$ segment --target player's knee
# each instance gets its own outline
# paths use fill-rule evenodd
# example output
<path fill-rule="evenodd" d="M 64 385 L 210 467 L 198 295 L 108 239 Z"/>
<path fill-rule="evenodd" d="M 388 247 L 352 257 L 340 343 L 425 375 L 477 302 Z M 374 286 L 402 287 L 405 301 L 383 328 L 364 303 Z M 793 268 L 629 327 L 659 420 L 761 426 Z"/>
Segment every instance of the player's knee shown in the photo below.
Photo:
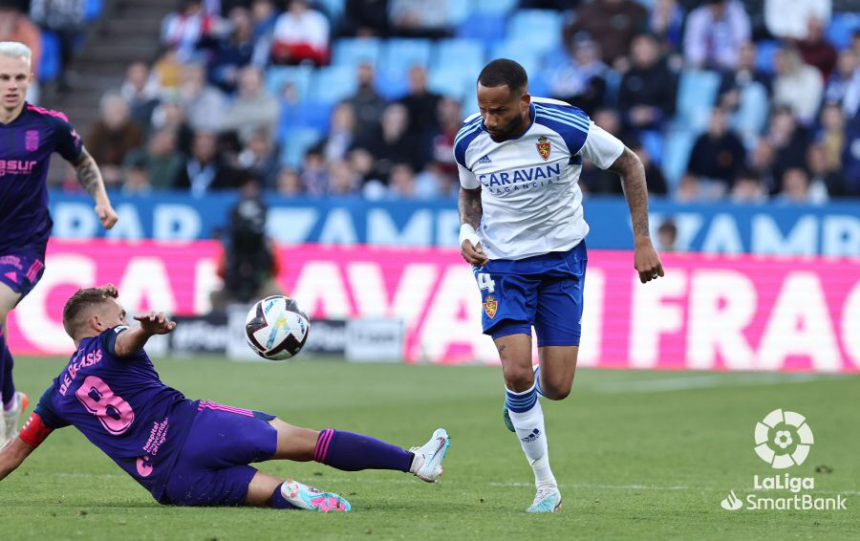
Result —
<path fill-rule="evenodd" d="M 503 370 L 505 381 L 507 388 L 515 392 L 522 392 L 528 390 L 534 383 L 534 373 L 530 366 L 506 365 Z"/>
<path fill-rule="evenodd" d="M 543 395 L 550 400 L 563 400 L 570 395 L 572 387 L 572 381 L 567 383 L 550 384 L 542 387 Z"/>

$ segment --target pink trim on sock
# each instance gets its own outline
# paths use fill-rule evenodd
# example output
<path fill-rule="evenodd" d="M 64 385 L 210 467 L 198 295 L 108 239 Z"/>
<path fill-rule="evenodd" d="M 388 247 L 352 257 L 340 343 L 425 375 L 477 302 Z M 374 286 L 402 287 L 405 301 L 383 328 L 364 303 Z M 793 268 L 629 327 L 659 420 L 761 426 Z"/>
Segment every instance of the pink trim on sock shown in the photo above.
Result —
<path fill-rule="evenodd" d="M 322 432 L 318 439 L 315 449 L 314 456 L 314 460 L 321 463 L 325 460 L 330 442 L 335 430 L 331 429 L 327 429 Z"/>

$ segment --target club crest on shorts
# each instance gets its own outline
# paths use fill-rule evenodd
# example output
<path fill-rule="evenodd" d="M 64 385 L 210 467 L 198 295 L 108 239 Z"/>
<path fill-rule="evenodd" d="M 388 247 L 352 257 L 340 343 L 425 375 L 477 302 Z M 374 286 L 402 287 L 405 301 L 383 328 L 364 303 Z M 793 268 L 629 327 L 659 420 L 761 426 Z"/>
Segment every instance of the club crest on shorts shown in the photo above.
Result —
<path fill-rule="evenodd" d="M 496 315 L 498 303 L 493 296 L 487 296 L 483 303 L 483 307 L 485 312 L 488 317 L 492 319 Z"/>
<path fill-rule="evenodd" d="M 29 130 L 25 132 L 25 149 L 28 151 L 34 151 L 38 150 L 40 142 L 39 130 Z"/>
<path fill-rule="evenodd" d="M 536 145 L 539 154 L 545 161 L 549 158 L 551 151 L 551 144 L 548 139 L 548 138 L 544 136 L 540 136 Z"/>

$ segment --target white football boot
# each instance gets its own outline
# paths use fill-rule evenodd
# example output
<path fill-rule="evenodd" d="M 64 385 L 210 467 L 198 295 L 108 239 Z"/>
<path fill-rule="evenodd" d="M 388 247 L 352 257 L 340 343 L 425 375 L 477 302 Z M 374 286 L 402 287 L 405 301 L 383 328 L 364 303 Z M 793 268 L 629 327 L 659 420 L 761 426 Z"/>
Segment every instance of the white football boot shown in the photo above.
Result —
<path fill-rule="evenodd" d="M 562 499 L 560 491 L 556 485 L 543 485 L 538 488 L 532 505 L 525 511 L 529 513 L 547 513 L 560 512 L 562 507 Z"/>
<path fill-rule="evenodd" d="M 414 459 L 410 470 L 415 476 L 424 481 L 430 483 L 435 483 L 443 473 L 442 462 L 450 445 L 450 438 L 445 429 L 440 428 L 435 431 L 429 441 L 421 447 L 413 447 L 409 450 L 414 454 Z"/>

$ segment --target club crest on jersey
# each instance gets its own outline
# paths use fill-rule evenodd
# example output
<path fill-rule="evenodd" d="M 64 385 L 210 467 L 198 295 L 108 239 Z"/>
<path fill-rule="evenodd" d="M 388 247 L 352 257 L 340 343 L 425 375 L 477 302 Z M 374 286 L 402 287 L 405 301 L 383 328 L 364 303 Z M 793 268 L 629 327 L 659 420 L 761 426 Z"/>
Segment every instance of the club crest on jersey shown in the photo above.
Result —
<path fill-rule="evenodd" d="M 39 149 L 40 140 L 39 131 L 35 130 L 29 130 L 25 132 L 25 149 L 28 151 L 35 151 Z"/>
<path fill-rule="evenodd" d="M 538 139 L 536 146 L 539 154 L 545 161 L 549 158 L 551 151 L 551 144 L 547 137 L 541 135 Z"/>
<path fill-rule="evenodd" d="M 483 303 L 483 307 L 485 312 L 488 317 L 492 319 L 496 315 L 497 311 L 498 304 L 493 296 L 487 296 Z"/>

